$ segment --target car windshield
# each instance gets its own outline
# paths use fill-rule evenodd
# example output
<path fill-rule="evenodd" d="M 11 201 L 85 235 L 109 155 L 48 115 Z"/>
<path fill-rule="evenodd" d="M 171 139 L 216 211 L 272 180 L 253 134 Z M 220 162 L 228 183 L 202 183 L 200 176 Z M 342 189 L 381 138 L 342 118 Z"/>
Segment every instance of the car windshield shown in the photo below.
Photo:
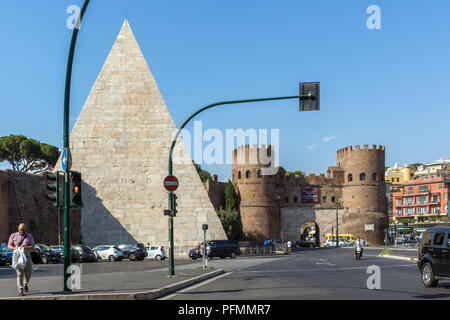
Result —
<path fill-rule="evenodd" d="M 86 246 L 83 246 L 81 247 L 84 252 L 88 253 L 92 250 L 90 248 Z"/>
<path fill-rule="evenodd" d="M 40 245 L 37 246 L 43 251 L 47 251 L 45 252 L 50 251 L 52 250 L 48 247 L 48 246 L 40 244 Z"/>
<path fill-rule="evenodd" d="M 117 246 L 113 246 L 113 248 L 120 251 L 121 249 Z"/>

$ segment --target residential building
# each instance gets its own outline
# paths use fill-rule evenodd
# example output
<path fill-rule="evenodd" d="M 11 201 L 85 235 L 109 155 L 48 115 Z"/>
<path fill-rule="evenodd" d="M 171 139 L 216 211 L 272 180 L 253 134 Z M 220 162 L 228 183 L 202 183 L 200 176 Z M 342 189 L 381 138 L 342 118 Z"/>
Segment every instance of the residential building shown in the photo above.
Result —
<path fill-rule="evenodd" d="M 425 221 L 432 217 L 448 216 L 448 201 L 450 194 L 450 175 L 442 174 L 437 175 L 431 175 L 411 180 L 405 181 L 404 186 L 404 191 L 393 193 L 393 216 L 394 220 L 401 220 L 414 218 L 415 221 Z"/>
<path fill-rule="evenodd" d="M 385 173 L 385 181 L 390 183 L 390 188 L 391 192 L 399 192 L 403 191 L 403 186 L 406 181 L 413 179 L 416 168 L 406 165 L 400 166 L 396 163 L 392 168 L 388 168 Z"/>
<path fill-rule="evenodd" d="M 414 172 L 414 179 L 419 178 L 430 175 L 445 174 L 450 174 L 450 159 L 442 159 L 422 165 L 417 168 L 417 171 Z"/>

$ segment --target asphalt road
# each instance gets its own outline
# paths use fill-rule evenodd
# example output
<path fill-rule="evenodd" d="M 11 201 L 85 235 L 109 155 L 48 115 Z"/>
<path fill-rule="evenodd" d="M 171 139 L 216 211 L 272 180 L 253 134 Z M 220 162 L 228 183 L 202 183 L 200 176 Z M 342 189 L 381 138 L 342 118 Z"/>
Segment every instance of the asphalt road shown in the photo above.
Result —
<path fill-rule="evenodd" d="M 234 261 L 226 260 L 216 260 L 210 261 L 209 266 L 219 265 L 228 273 L 164 298 L 178 300 L 259 300 L 270 299 L 279 300 L 332 299 L 348 300 L 361 299 L 383 299 L 387 300 L 404 299 L 450 299 L 450 282 L 441 282 L 437 288 L 424 288 L 420 281 L 420 274 L 415 262 L 381 258 L 377 256 L 381 249 L 373 248 L 366 248 L 362 260 L 357 261 L 353 258 L 351 249 L 342 248 L 338 249 L 314 249 L 297 251 L 290 257 L 269 259 L 264 263 L 246 266 L 242 264 L 245 258 L 239 258 Z M 380 289 L 368 289 L 368 277 L 373 277 L 373 273 L 367 273 L 369 266 L 378 266 L 380 271 Z M 411 256 L 417 255 L 414 250 L 399 250 L 395 253 L 404 253 Z M 372 279 L 369 284 L 377 284 Z"/>

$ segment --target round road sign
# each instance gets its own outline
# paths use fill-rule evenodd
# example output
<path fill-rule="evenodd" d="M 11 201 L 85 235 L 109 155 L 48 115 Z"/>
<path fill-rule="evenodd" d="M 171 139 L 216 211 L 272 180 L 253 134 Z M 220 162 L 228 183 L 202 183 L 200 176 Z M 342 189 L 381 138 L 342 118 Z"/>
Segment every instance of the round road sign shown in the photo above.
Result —
<path fill-rule="evenodd" d="M 177 190 L 179 184 L 178 179 L 174 176 L 167 176 L 164 180 L 164 186 L 167 191 L 172 192 L 176 190 Z"/>

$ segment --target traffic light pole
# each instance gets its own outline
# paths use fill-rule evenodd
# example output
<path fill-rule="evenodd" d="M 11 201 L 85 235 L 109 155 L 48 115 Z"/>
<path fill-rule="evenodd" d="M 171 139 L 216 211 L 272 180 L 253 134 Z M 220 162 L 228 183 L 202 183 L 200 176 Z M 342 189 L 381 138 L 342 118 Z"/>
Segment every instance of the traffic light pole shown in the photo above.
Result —
<path fill-rule="evenodd" d="M 280 100 L 297 99 L 302 100 L 307 99 L 311 99 L 312 95 L 310 94 L 302 94 L 304 95 L 290 96 L 279 97 L 263 98 L 253 99 L 239 100 L 235 100 L 219 102 L 208 105 L 200 109 L 190 116 L 184 122 L 178 130 L 174 138 L 173 138 L 169 152 L 168 169 L 168 175 L 171 176 L 173 175 L 173 167 L 172 156 L 176 141 L 182 131 L 188 123 L 191 120 L 197 115 L 202 112 L 206 110 L 217 106 L 224 105 L 257 102 L 271 101 Z M 173 247 L 173 216 L 169 214 L 169 276 L 174 276 L 175 274 L 174 260 Z M 170 193 L 169 198 L 170 210 L 176 210 L 176 205 L 172 206 L 172 202 L 170 200 Z"/>
<path fill-rule="evenodd" d="M 66 166 L 66 170 L 64 172 L 64 238 L 64 292 L 70 292 L 71 290 L 68 286 L 67 282 L 70 276 L 67 272 L 71 262 L 70 251 L 71 240 L 70 215 L 70 183 L 69 166 Z M 65 86 L 64 105 L 63 136 L 64 149 L 69 149 L 69 128 L 70 94 L 70 90 L 72 69 L 74 52 L 79 29 L 74 26 L 70 47 L 67 66 Z M 85 0 L 78 19 L 76 26 L 80 26 L 85 12 L 89 4 L 90 0 Z"/>
<path fill-rule="evenodd" d="M 338 224 L 338 214 L 339 202 L 339 198 L 337 198 L 336 205 L 336 247 L 339 248 L 339 233 L 338 229 L 339 231 Z"/>

